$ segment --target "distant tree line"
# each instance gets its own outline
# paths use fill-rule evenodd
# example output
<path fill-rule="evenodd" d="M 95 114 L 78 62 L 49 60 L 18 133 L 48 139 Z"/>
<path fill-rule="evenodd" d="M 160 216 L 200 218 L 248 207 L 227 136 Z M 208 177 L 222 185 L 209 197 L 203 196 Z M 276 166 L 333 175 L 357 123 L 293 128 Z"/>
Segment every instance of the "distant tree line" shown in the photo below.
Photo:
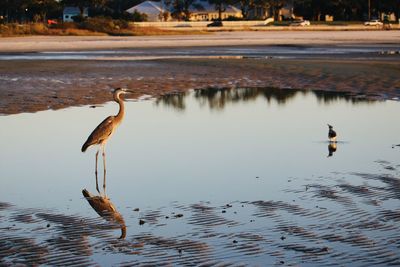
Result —
<path fill-rule="evenodd" d="M 355 20 L 362 20 L 381 17 L 379 16 L 383 13 L 390 14 L 394 14 L 397 20 L 399 19 L 400 7 L 400 0 L 295 0 L 294 12 L 308 19 L 316 21 L 323 20 L 326 14 L 332 16 L 337 20 L 342 20 L 346 21 Z"/>
<path fill-rule="evenodd" d="M 288 4 L 292 5 L 296 16 L 315 21 L 324 20 L 326 15 L 333 16 L 335 20 L 365 20 L 370 18 L 379 17 L 381 13 L 395 14 L 397 20 L 399 19 L 400 9 L 400 0 L 207 0 L 210 4 L 214 5 L 216 10 L 218 10 L 220 19 L 222 14 L 228 5 L 234 5 L 242 10 L 243 19 L 253 19 L 251 11 L 257 9 L 268 10 L 276 20 L 279 18 L 279 10 Z M 77 6 L 83 14 L 84 8 L 89 7 L 89 16 L 100 16 L 109 17 L 114 19 L 141 20 L 140 14 L 128 14 L 125 10 L 144 1 L 142 0 L 0 0 L 0 22 L 4 23 L 11 22 L 37 22 L 62 17 L 62 11 L 65 6 Z M 189 7 L 195 3 L 195 0 L 163 0 L 163 5 L 171 7 L 171 15 L 175 18 L 182 20 L 188 20 L 190 17 L 190 11 Z"/>
<path fill-rule="evenodd" d="M 134 20 L 136 14 L 128 14 L 125 10 L 144 1 L 142 0 L 0 0 L 0 22 L 6 23 L 9 22 L 44 22 L 48 19 L 57 19 L 62 17 L 63 7 L 70 6 L 78 7 L 83 15 L 84 8 L 89 8 L 91 16 L 103 16 L 115 19 L 121 19 Z"/>

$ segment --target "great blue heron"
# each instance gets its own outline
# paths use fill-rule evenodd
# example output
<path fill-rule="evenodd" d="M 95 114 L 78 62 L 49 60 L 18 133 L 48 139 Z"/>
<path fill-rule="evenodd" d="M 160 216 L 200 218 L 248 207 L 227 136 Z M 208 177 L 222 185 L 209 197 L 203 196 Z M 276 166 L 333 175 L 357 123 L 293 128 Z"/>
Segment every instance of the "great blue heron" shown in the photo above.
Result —
<path fill-rule="evenodd" d="M 114 90 L 113 97 L 115 101 L 119 104 L 119 110 L 118 114 L 114 116 L 110 116 L 103 120 L 93 131 L 82 146 L 81 151 L 84 152 L 88 149 L 87 148 L 93 145 L 99 145 L 98 149 L 96 153 L 95 167 L 96 183 L 96 190 L 100 193 L 98 186 L 97 174 L 98 156 L 100 149 L 102 149 L 103 165 L 104 172 L 103 183 L 103 187 L 105 190 L 106 174 L 105 146 L 105 145 L 108 140 L 118 126 L 124 118 L 124 104 L 122 99 L 120 98 L 121 94 L 132 93 L 128 89 L 118 88 Z"/>
<path fill-rule="evenodd" d="M 330 142 L 336 142 L 336 139 L 337 135 L 335 131 L 333 130 L 333 126 L 332 126 L 328 124 L 329 129 L 328 136 Z"/>
<path fill-rule="evenodd" d="M 83 188 L 82 193 L 83 195 L 94 210 L 103 218 L 111 223 L 116 224 L 121 230 L 121 234 L 120 239 L 125 238 L 126 234 L 126 225 L 124 220 L 121 214 L 117 210 L 113 204 L 108 197 L 99 195 L 99 196 L 92 195 L 90 192 Z"/>

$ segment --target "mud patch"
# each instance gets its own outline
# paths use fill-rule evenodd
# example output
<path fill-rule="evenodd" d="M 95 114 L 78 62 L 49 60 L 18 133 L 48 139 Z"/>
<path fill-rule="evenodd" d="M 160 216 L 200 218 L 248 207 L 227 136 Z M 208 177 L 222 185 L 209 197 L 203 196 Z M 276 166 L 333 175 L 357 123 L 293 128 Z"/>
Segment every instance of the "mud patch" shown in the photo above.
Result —
<path fill-rule="evenodd" d="M 302 60 L 290 59 L 178 59 L 143 61 L 81 61 L 68 60 L 60 61 L 54 60 L 14 61 L 11 67 L 7 61 L 0 61 L 0 114 L 14 114 L 24 112 L 33 112 L 51 109 L 55 110 L 72 106 L 87 105 L 98 105 L 111 100 L 111 88 L 126 87 L 137 92 L 132 97 L 138 97 L 144 94 L 158 96 L 176 92 L 185 92 L 191 89 L 220 88 L 294 88 L 304 90 L 321 90 L 331 92 L 350 92 L 354 95 L 354 99 L 365 100 L 378 100 L 399 97 L 398 89 L 400 82 L 398 73 L 399 65 L 398 61 L 391 61 L 375 59 L 364 60 L 348 59 L 306 59 Z M 180 97 L 171 97 L 170 101 L 175 101 L 175 106 L 179 106 Z M 381 69 L 385 69 L 385 75 L 381 75 Z M 212 104 L 218 107 L 218 102 Z"/>

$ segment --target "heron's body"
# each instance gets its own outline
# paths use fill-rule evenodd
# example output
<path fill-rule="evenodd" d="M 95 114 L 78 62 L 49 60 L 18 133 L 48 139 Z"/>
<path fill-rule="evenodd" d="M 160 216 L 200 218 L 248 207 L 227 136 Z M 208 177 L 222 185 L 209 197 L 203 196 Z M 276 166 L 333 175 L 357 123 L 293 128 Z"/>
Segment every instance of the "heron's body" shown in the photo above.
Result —
<path fill-rule="evenodd" d="M 113 133 L 118 125 L 120 124 L 120 119 L 118 123 L 117 118 L 117 116 L 110 116 L 105 119 L 95 128 L 86 141 L 83 145 L 81 151 L 84 152 L 88 149 L 87 148 L 93 145 L 100 145 L 102 146 L 106 144 L 106 143 Z"/>
<path fill-rule="evenodd" d="M 330 142 L 336 142 L 337 134 L 333 129 L 333 126 L 332 126 L 328 124 L 329 129 L 328 136 Z"/>
<path fill-rule="evenodd" d="M 125 91 L 118 91 L 123 89 L 117 89 L 114 93 L 114 100 L 118 103 L 120 108 L 118 114 L 114 116 L 110 116 L 105 119 L 95 128 L 86 141 L 83 145 L 81 151 L 84 152 L 88 149 L 87 148 L 93 145 L 99 145 L 104 146 L 107 141 L 121 122 L 124 117 L 124 105 L 123 101 L 119 98 L 120 94 Z"/>
<path fill-rule="evenodd" d="M 119 105 L 119 110 L 118 114 L 114 116 L 110 116 L 103 120 L 93 131 L 89 136 L 86 141 L 83 145 L 81 149 L 82 152 L 85 152 L 90 146 L 95 145 L 99 145 L 99 148 L 96 153 L 95 173 L 96 177 L 96 188 L 98 192 L 100 192 L 98 188 L 97 172 L 97 168 L 98 156 L 100 148 L 102 149 L 103 162 L 104 176 L 103 188 L 105 188 L 106 172 L 105 147 L 106 143 L 120 123 L 121 123 L 124 117 L 124 112 L 125 110 L 123 100 L 119 98 L 121 94 L 129 92 L 125 89 L 118 88 L 114 91 L 113 95 L 114 99 Z"/>

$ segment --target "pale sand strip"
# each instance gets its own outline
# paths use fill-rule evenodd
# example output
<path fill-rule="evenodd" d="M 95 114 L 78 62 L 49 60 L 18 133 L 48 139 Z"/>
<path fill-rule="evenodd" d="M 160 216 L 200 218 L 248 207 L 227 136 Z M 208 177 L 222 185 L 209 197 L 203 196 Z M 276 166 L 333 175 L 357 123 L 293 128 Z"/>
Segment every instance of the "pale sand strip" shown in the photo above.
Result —
<path fill-rule="evenodd" d="M 44 51 L 60 51 L 102 49 L 131 48 L 181 47 L 208 46 L 259 45 L 318 45 L 341 44 L 381 44 L 385 43 L 400 44 L 400 31 L 261 31 L 238 31 L 236 32 L 218 32 L 210 34 L 196 35 L 145 36 L 133 37 L 89 36 L 44 36 L 12 37 L 0 38 L 0 52 L 21 52 Z"/>

